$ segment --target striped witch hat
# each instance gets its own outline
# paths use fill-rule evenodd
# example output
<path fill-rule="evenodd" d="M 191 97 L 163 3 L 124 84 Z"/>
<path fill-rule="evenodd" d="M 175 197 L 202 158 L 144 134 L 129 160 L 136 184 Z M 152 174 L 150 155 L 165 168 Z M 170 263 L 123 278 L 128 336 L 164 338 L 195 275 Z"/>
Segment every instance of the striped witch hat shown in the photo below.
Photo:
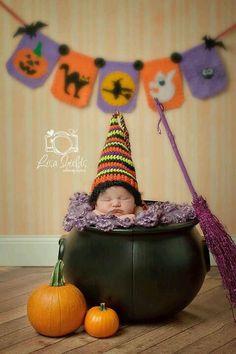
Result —
<path fill-rule="evenodd" d="M 112 186 L 122 186 L 128 190 L 135 198 L 136 205 L 141 205 L 141 196 L 138 190 L 138 186 L 134 164 L 131 155 L 131 149 L 129 139 L 129 134 L 122 114 L 116 111 L 112 116 L 106 141 L 99 160 L 97 174 L 92 186 L 92 190 L 90 200 L 92 202 L 96 201 L 100 192 Z"/>

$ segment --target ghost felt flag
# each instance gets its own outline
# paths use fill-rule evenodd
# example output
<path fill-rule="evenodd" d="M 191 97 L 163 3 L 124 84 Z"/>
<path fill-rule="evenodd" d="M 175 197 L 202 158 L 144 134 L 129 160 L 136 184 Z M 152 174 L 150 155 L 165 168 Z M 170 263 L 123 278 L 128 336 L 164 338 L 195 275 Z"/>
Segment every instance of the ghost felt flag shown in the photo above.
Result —
<path fill-rule="evenodd" d="M 100 69 L 98 95 L 97 103 L 99 108 L 104 112 L 110 113 L 117 109 L 121 112 L 125 113 L 130 112 L 135 108 L 136 104 L 139 81 L 139 73 L 134 67 L 133 63 L 121 62 L 115 62 L 111 61 L 107 63 Z"/>
<path fill-rule="evenodd" d="M 73 51 L 69 51 L 68 54 L 61 56 L 57 70 L 55 76 L 51 90 L 54 96 L 58 98 L 58 99 L 67 103 L 78 107 L 82 107 L 87 105 L 90 97 L 97 74 L 97 68 L 95 64 L 94 59 L 90 57 Z"/>
<path fill-rule="evenodd" d="M 6 64 L 7 69 L 10 75 L 20 81 L 24 84 L 32 88 L 42 86 L 52 71 L 59 57 L 58 44 L 41 33 L 39 32 L 32 38 L 28 35 L 24 35 L 14 52 Z"/>
<path fill-rule="evenodd" d="M 175 63 L 169 58 L 164 58 L 162 59 L 145 62 L 144 67 L 141 72 L 141 79 L 143 82 L 145 91 L 149 106 L 156 112 L 156 106 L 154 98 L 156 98 L 164 105 L 165 109 L 170 109 L 175 108 L 181 106 L 184 101 L 183 89 L 182 82 L 182 78 L 180 70 L 179 65 Z"/>
<path fill-rule="evenodd" d="M 215 95 L 224 90 L 227 84 L 227 76 L 224 67 L 216 50 L 214 47 L 208 46 L 203 44 L 192 48 L 186 52 L 182 53 L 182 60 L 180 64 L 183 74 L 186 80 L 191 91 L 192 95 L 200 99 L 205 99 L 211 96 Z"/>

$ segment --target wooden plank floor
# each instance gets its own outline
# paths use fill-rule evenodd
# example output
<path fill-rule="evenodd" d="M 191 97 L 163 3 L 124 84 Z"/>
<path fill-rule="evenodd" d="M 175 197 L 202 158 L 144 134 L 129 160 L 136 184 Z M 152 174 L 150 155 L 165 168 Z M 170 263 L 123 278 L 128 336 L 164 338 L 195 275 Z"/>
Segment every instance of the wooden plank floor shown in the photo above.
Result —
<path fill-rule="evenodd" d="M 8 354 L 45 353 L 84 353 L 88 354 L 105 353 L 115 354 L 156 353 L 165 354 L 169 353 L 189 354 L 193 353 L 202 354 L 212 353 L 217 354 L 227 354 L 236 353 L 236 325 L 233 319 L 231 309 L 223 290 L 217 268 L 213 267 L 206 277 L 204 284 L 198 295 L 188 307 L 171 320 L 159 323 L 123 325 L 115 336 L 105 339 L 98 339 L 91 337 L 84 332 L 82 328 L 75 334 L 59 338 L 49 338 L 37 334 L 28 322 L 26 314 L 26 303 L 30 292 L 37 286 L 48 281 L 51 274 L 52 268 L 44 267 L 0 267 L 0 353 Z"/>

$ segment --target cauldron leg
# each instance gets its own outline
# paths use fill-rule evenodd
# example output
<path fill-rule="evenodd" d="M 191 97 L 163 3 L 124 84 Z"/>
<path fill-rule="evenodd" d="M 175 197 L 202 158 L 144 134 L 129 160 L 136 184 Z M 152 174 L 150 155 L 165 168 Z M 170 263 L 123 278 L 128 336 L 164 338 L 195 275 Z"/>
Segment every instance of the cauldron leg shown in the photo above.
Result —
<path fill-rule="evenodd" d="M 210 257 L 208 248 L 205 240 L 202 241 L 203 247 L 203 249 L 205 261 L 206 267 L 206 271 L 209 272 L 211 267 L 210 262 Z"/>

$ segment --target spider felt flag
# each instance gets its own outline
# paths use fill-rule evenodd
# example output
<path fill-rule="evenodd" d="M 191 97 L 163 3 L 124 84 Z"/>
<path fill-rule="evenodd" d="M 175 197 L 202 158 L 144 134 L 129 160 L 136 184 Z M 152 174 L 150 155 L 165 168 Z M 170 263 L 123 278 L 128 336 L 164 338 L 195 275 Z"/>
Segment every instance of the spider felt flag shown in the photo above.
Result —
<path fill-rule="evenodd" d="M 13 54 L 7 62 L 6 66 L 9 73 L 11 75 L 15 78 L 31 88 L 35 88 L 43 85 L 46 80 L 52 71 L 59 57 L 58 48 L 58 44 L 41 33 L 39 32 L 33 37 L 28 36 L 30 35 L 25 34 L 15 50 Z"/>
<path fill-rule="evenodd" d="M 133 63 L 125 62 L 120 62 L 108 61 L 100 70 L 98 89 L 98 94 L 97 103 L 99 108 L 104 112 L 110 113 L 117 109 L 121 112 L 125 113 L 131 112 L 135 108 L 137 99 L 137 95 L 139 83 L 139 73 L 134 67 Z"/>
<path fill-rule="evenodd" d="M 92 92 L 93 86 L 96 79 L 97 73 L 97 68 L 94 59 L 88 56 L 71 51 L 68 50 L 64 51 L 60 48 L 60 52 L 63 52 L 63 54 L 60 58 L 58 68 L 55 75 L 51 90 L 54 96 L 60 100 L 72 105 L 79 107 L 83 107 L 87 105 Z"/>
<path fill-rule="evenodd" d="M 223 46 L 223 42 L 217 42 L 213 40 L 208 37 L 204 37 L 206 43 L 194 47 L 182 53 L 182 59 L 180 65 L 184 76 L 186 80 L 191 91 L 192 95 L 200 99 L 205 99 L 209 97 L 213 96 L 219 93 L 225 89 L 228 79 L 224 67 L 218 54 L 214 47 L 217 45 Z"/>
<path fill-rule="evenodd" d="M 143 70 L 141 72 L 141 79 L 143 82 L 145 90 L 148 103 L 151 108 L 156 112 L 156 106 L 155 102 L 152 98 L 158 98 L 162 103 L 166 109 L 170 109 L 175 108 L 181 106 L 184 101 L 184 98 L 182 82 L 182 78 L 180 70 L 179 65 L 175 63 L 169 58 L 164 58 L 162 59 L 149 61 L 145 63 Z"/>

